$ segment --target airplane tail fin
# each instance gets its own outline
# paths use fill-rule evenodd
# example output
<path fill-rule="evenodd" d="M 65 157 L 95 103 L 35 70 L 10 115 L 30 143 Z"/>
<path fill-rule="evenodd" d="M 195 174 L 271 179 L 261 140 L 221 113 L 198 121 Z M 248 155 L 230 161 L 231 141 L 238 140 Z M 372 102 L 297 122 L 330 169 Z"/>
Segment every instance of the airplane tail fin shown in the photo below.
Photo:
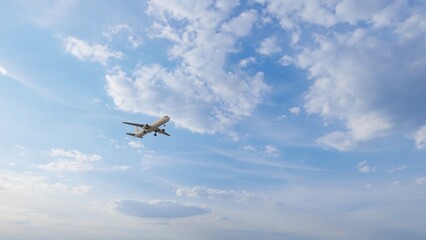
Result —
<path fill-rule="evenodd" d="M 138 136 L 137 137 L 135 133 L 126 133 L 126 134 L 134 137 L 143 138 L 143 137 Z"/>

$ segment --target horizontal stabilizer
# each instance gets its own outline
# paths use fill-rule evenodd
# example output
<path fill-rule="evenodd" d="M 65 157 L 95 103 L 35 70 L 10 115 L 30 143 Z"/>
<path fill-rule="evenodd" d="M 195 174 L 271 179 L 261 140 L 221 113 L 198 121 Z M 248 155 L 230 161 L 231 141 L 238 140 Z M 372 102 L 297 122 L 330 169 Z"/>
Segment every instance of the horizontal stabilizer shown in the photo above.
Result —
<path fill-rule="evenodd" d="M 135 133 L 126 133 L 126 134 L 131 136 L 135 136 Z"/>

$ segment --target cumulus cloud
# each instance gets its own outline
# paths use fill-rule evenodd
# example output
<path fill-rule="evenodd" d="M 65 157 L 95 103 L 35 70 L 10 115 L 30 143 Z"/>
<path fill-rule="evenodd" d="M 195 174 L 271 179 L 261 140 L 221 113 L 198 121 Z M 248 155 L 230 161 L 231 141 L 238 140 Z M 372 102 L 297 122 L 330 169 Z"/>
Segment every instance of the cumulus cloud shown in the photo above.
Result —
<path fill-rule="evenodd" d="M 259 48 L 256 51 L 263 55 L 271 55 L 275 53 L 277 53 L 281 51 L 281 49 L 277 41 L 277 37 L 273 36 L 274 37 L 267 38 L 262 41 Z"/>
<path fill-rule="evenodd" d="M 0 75 L 7 75 L 7 70 L 3 67 L 0 66 Z"/>
<path fill-rule="evenodd" d="M 107 61 L 111 58 L 115 58 L 120 59 L 123 57 L 123 53 L 118 51 L 111 50 L 108 46 L 95 43 L 93 44 L 88 43 L 82 40 L 78 39 L 74 37 L 68 37 L 64 39 L 65 49 L 67 52 L 81 60 L 85 61 L 98 62 L 106 66 Z"/>
<path fill-rule="evenodd" d="M 240 61 L 240 66 L 245 67 L 246 67 L 250 64 L 256 62 L 256 59 L 253 57 L 248 57 L 250 58 L 245 58 L 241 60 Z"/>
<path fill-rule="evenodd" d="M 352 0 L 334 1 L 322 0 L 314 1 L 264 0 L 268 14 L 278 20 L 283 29 L 302 38 L 309 35 L 310 40 L 300 39 L 292 43 L 295 54 L 282 60 L 287 64 L 294 64 L 308 72 L 308 77 L 314 81 L 304 95 L 304 107 L 308 114 L 319 114 L 327 123 L 342 122 L 347 129 L 336 131 L 319 138 L 316 142 L 341 150 L 348 150 L 354 147 L 357 142 L 369 140 L 397 132 L 405 134 L 421 126 L 426 120 L 426 114 L 421 109 L 421 103 L 426 101 L 426 82 L 422 80 L 426 74 L 426 43 L 424 39 L 426 35 L 426 18 L 420 12 L 425 9 L 425 5 L 419 2 L 395 1 L 356 1 Z M 340 29 L 334 26 L 344 23 L 348 24 L 346 28 Z M 306 23 L 316 26 L 316 29 L 305 29 Z M 339 139 L 345 141 L 339 144 Z"/>
<path fill-rule="evenodd" d="M 230 11 L 237 5 L 239 1 L 216 1 L 212 3 L 204 1 L 149 1 L 148 12 L 158 20 L 154 25 L 152 34 L 153 38 L 164 38 L 169 40 L 172 44 L 168 51 L 169 57 L 177 63 L 174 67 L 152 64 L 139 65 L 132 73 L 127 73 L 118 67 L 111 70 L 106 76 L 108 93 L 113 99 L 116 106 L 120 109 L 125 111 L 141 113 L 153 116 L 170 115 L 176 126 L 186 128 L 197 133 L 207 133 L 228 132 L 230 127 L 244 117 L 249 116 L 262 99 L 263 95 L 271 89 L 264 81 L 264 76 L 262 72 L 258 72 L 251 75 L 247 74 L 237 65 L 230 67 L 227 61 L 227 55 L 235 51 L 238 39 L 249 34 L 253 25 L 258 17 L 256 12 L 252 10 L 246 11 L 234 17 L 230 17 Z M 180 27 L 169 27 L 176 21 L 181 21 Z"/>
<path fill-rule="evenodd" d="M 207 214 L 211 212 L 211 210 L 207 208 L 200 206 L 165 200 L 160 200 L 146 201 L 136 200 L 122 199 L 114 202 L 115 204 L 115 210 L 123 214 L 136 217 L 143 218 L 181 218 L 190 217 Z"/>
<path fill-rule="evenodd" d="M 288 66 L 294 63 L 294 59 L 290 56 L 288 55 L 284 55 L 279 61 L 280 64 L 284 66 Z"/>
<path fill-rule="evenodd" d="M 298 27 L 298 22 L 302 21 L 323 26 L 331 26 L 336 23 L 336 18 L 334 15 L 334 11 L 333 7 L 334 1 L 323 0 L 315 1 L 309 1 L 311 0 L 303 1 L 281 0 L 258 0 L 258 2 L 264 2 L 267 7 L 267 11 L 279 20 L 281 27 L 288 30 L 297 29 Z"/>
<path fill-rule="evenodd" d="M 415 141 L 415 145 L 417 148 L 418 149 L 426 149 L 426 126 L 424 126 L 422 127 L 416 131 L 417 132 L 410 137 Z"/>
<path fill-rule="evenodd" d="M 49 152 L 50 156 L 56 158 L 56 161 L 47 164 L 41 165 L 39 167 L 46 170 L 59 171 L 65 171 L 78 172 L 94 170 L 93 162 L 101 160 L 103 158 L 99 155 L 95 154 L 84 154 L 76 150 L 71 150 L 69 151 L 61 149 L 51 149 Z"/>

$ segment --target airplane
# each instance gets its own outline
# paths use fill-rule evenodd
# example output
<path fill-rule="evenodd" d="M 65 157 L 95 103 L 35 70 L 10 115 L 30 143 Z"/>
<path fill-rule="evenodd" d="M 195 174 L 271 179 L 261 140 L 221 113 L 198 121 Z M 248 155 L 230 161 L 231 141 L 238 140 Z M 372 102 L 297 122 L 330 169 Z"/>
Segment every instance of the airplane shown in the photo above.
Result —
<path fill-rule="evenodd" d="M 133 133 L 126 133 L 126 134 L 134 137 L 143 138 L 143 136 L 149 133 L 154 132 L 154 136 L 157 136 L 157 132 L 159 134 L 163 134 L 167 136 L 171 135 L 164 131 L 166 130 L 158 128 L 163 125 L 170 120 L 170 116 L 165 116 L 150 124 L 143 124 L 127 122 L 122 123 L 134 126 L 135 126 L 135 132 Z"/>

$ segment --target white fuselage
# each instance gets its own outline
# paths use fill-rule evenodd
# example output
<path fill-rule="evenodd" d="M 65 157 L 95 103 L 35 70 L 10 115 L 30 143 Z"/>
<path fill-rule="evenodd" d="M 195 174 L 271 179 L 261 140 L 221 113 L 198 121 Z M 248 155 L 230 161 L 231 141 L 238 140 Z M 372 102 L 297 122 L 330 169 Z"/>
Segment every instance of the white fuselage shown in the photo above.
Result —
<path fill-rule="evenodd" d="M 166 123 L 170 120 L 170 118 L 169 116 L 165 116 L 163 117 L 149 125 L 144 127 L 139 131 L 135 131 L 135 137 L 137 137 L 141 138 L 145 135 L 147 134 L 158 130 L 160 126 L 164 125 Z"/>

